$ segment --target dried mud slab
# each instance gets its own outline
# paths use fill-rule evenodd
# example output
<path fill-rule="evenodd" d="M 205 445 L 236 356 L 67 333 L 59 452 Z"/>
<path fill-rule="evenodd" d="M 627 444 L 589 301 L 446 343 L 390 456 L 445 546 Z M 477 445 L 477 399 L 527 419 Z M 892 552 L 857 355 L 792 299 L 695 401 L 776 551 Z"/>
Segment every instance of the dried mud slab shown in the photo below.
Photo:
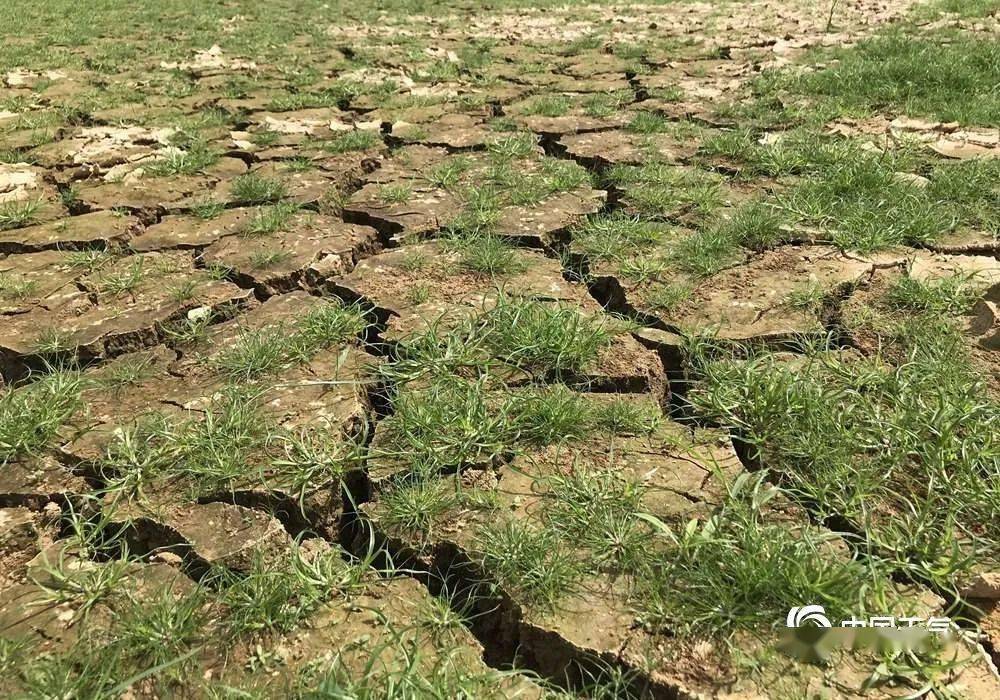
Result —
<path fill-rule="evenodd" d="M 93 248 L 109 248 L 122 246 L 142 229 L 136 218 L 123 213 L 108 211 L 99 211 L 61 219 L 49 223 L 4 231 L 0 231 L 0 253 L 24 253 L 50 249 L 67 250 L 83 250 Z"/>
<path fill-rule="evenodd" d="M 713 332 L 721 339 L 781 342 L 798 336 L 824 332 L 824 320 L 821 316 L 822 309 L 796 303 L 796 294 L 809 292 L 825 297 L 843 294 L 870 274 L 880 262 L 850 257 L 832 248 L 817 246 L 802 247 L 786 246 L 762 254 L 746 263 L 720 272 L 697 284 L 687 298 L 668 310 L 662 310 L 655 305 L 658 282 L 634 283 L 623 277 L 609 274 L 602 265 L 592 269 L 596 284 L 605 290 L 614 307 L 639 310 L 661 320 L 665 327 L 696 333 Z"/>
<path fill-rule="evenodd" d="M 73 266 L 74 258 L 70 254 L 57 251 L 43 251 L 9 256 L 0 258 L 0 315 L 27 313 L 36 308 L 51 309 L 81 303 L 87 296 L 76 283 L 84 271 Z"/>
<path fill-rule="evenodd" d="M 116 166 L 143 160 L 170 146 L 171 138 L 178 130 L 173 127 L 151 127 L 132 125 L 117 126 L 102 126 L 80 127 L 60 140 L 33 149 L 30 155 L 47 168 L 75 168 L 74 173 L 84 176 L 88 175 L 105 176 Z"/>
<path fill-rule="evenodd" d="M 427 326 L 454 306 L 477 308 L 481 306 L 483 299 L 503 291 L 516 296 L 533 299 L 570 302 L 594 310 L 598 308 L 582 286 L 564 280 L 559 262 L 533 250 L 515 249 L 511 251 L 516 271 L 509 274 L 493 276 L 476 271 L 463 261 L 463 254 L 444 243 L 429 242 L 390 249 L 360 261 L 350 273 L 329 283 L 330 290 L 349 299 L 361 300 L 374 306 L 387 321 L 386 337 L 396 339 Z"/>
<path fill-rule="evenodd" d="M 54 504 L 43 512 L 23 507 L 0 507 L 0 589 L 5 589 L 17 583 L 22 583 L 26 580 L 28 562 L 51 545 L 58 534 L 57 519 L 61 510 Z"/>
<path fill-rule="evenodd" d="M 294 292 L 272 298 L 239 317 L 209 327 L 201 341 L 193 345 L 185 345 L 182 352 L 162 345 L 121 356 L 85 373 L 92 386 L 82 394 L 87 410 L 69 432 L 78 434 L 62 450 L 76 461 L 95 461 L 102 456 L 108 439 L 118 427 L 131 423 L 145 413 L 161 411 L 205 411 L 227 383 L 228 377 L 219 365 L 221 356 L 254 343 L 293 332 L 296 322 L 324 302 L 303 292 Z M 304 426 L 311 421 L 350 433 L 359 428 L 367 409 L 365 371 L 376 359 L 349 345 L 324 349 L 302 364 L 278 368 L 277 374 L 270 376 L 260 405 L 279 425 Z M 358 384 L 345 381 L 354 376 Z M 321 384 L 328 378 L 330 385 Z"/>
<path fill-rule="evenodd" d="M 130 462 L 119 463 L 120 455 L 127 455 L 128 439 L 143 441 L 152 454 L 159 448 L 155 431 L 147 438 L 143 426 L 165 421 L 169 427 L 161 447 L 181 447 L 185 436 L 209 429 L 203 421 L 243 410 L 252 412 L 242 433 L 245 469 L 228 477 L 199 477 L 167 461 L 144 476 L 151 483 L 132 496 L 136 509 L 156 513 L 161 505 L 192 499 L 226 501 L 275 512 L 292 531 L 312 530 L 336 539 L 344 507 L 341 481 L 352 484 L 357 480 L 350 458 L 353 443 L 369 423 L 371 375 L 377 360 L 350 343 L 320 349 L 303 361 L 282 363 L 265 376 L 242 379 L 246 395 L 232 394 L 232 383 L 242 378 L 229 376 L 223 367 L 228 357 L 245 357 L 256 349 L 291 342 L 299 321 L 324 302 L 301 291 L 272 298 L 243 316 L 211 327 L 200 345 L 185 346 L 183 354 L 163 346 L 122 356 L 85 374 L 88 385 L 81 397 L 86 408 L 63 431 L 61 452 L 84 472 L 118 484 Z M 313 448 L 346 465 L 342 474 L 327 469 L 298 473 L 295 438 L 303 440 L 302 449 Z M 286 466 L 273 467 L 272 461 L 294 460 Z M 256 389 L 250 380 L 259 379 Z"/>
<path fill-rule="evenodd" d="M 564 148 L 569 156 L 591 168 L 607 168 L 616 164 L 637 165 L 651 160 L 674 163 L 683 161 L 694 155 L 698 148 L 697 144 L 690 141 L 682 141 L 672 136 L 664 134 L 635 134 L 616 130 L 563 136 L 558 142 Z"/>
<path fill-rule="evenodd" d="M 962 230 L 950 234 L 939 240 L 927 244 L 927 248 L 940 253 L 956 255 L 985 255 L 1000 256 L 1000 237 L 983 231 Z"/>
<path fill-rule="evenodd" d="M 380 336 L 390 342 L 399 342 L 432 328 L 444 331 L 457 328 L 477 317 L 489 313 L 500 297 L 559 304 L 578 310 L 587 317 L 599 317 L 603 312 L 583 286 L 565 281 L 558 262 L 535 251 L 515 248 L 511 253 L 521 265 L 521 270 L 496 277 L 484 275 L 464 266 L 461 253 L 449 250 L 446 243 L 428 243 L 407 246 L 387 251 L 360 262 L 352 273 L 331 283 L 329 288 L 336 294 L 374 306 L 386 325 Z M 596 391 L 650 392 L 661 393 L 665 387 L 663 369 L 654 353 L 646 350 L 627 334 L 613 334 L 611 344 L 599 352 L 597 359 L 574 372 L 575 381 Z"/>
<path fill-rule="evenodd" d="M 126 522 L 132 531 L 129 538 L 137 552 L 169 552 L 185 558 L 190 566 L 199 572 L 217 566 L 240 572 L 249 571 L 256 557 L 273 560 L 287 554 L 292 545 L 292 540 L 279 521 L 267 514 L 253 509 L 225 503 L 181 504 L 166 506 L 156 512 L 131 517 L 127 511 L 116 512 L 114 518 L 126 517 Z"/>
<path fill-rule="evenodd" d="M 155 213 L 170 210 L 188 209 L 209 199 L 215 199 L 215 189 L 223 186 L 222 182 L 246 173 L 246 164 L 237 158 L 222 158 L 210 171 L 195 175 L 178 175 L 166 177 L 146 177 L 138 171 L 133 171 L 133 177 L 117 181 L 103 182 L 88 180 L 77 182 L 76 201 L 87 210 L 104 210 L 125 209 L 137 212 Z"/>
<path fill-rule="evenodd" d="M 296 215 L 277 233 L 252 237 L 240 236 L 228 236 L 207 247 L 200 257 L 207 266 L 225 268 L 241 286 L 253 286 L 258 292 L 268 295 L 280 294 L 300 288 L 314 288 L 330 277 L 338 277 L 352 270 L 361 257 L 369 255 L 380 247 L 379 234 L 374 228 L 344 223 L 338 219 L 310 213 Z"/>
<path fill-rule="evenodd" d="M 85 626 L 89 629 L 108 628 L 113 622 L 115 614 L 128 605 L 130 596 L 155 597 L 167 593 L 178 597 L 191 593 L 194 583 L 178 570 L 164 564 L 133 562 L 123 566 L 118 562 L 100 562 L 86 558 L 82 552 L 66 540 L 57 540 L 46 545 L 25 564 L 22 582 L 0 589 L 0 635 L 6 639 L 30 643 L 38 653 L 66 651 L 80 639 Z M 92 607 L 86 608 L 87 596 L 68 594 L 64 587 L 66 576 L 100 576 L 103 569 L 106 573 L 120 569 L 121 578 L 115 588 Z"/>
<path fill-rule="evenodd" d="M 912 254 L 897 265 L 877 270 L 870 280 L 845 301 L 841 314 L 843 323 L 853 342 L 866 353 L 876 353 L 884 344 L 883 335 L 891 332 L 897 320 L 910 312 L 891 308 L 886 301 L 893 288 L 907 277 L 927 285 L 958 282 L 977 298 L 972 306 L 963 314 L 955 314 L 951 319 L 960 330 L 974 366 L 979 368 L 990 392 L 995 397 L 1000 397 L 1000 381 L 996 370 L 1000 345 L 1000 263 L 995 258 L 983 256 L 937 254 L 921 251 Z"/>
<path fill-rule="evenodd" d="M 157 343 L 165 325 L 199 308 L 201 314 L 217 313 L 246 303 L 251 293 L 228 282 L 216 280 L 206 271 L 195 269 L 191 256 L 183 253 L 152 253 L 121 258 L 109 262 L 96 271 L 78 277 L 73 282 L 78 288 L 77 292 L 63 293 L 64 286 L 38 301 L 31 314 L 20 313 L 11 317 L 0 345 L 3 376 L 19 376 L 44 355 L 74 354 L 85 360 L 104 358 Z M 17 264 L 20 256 L 9 256 L 3 264 Z M 36 273 L 43 279 L 51 274 L 46 267 Z M 38 253 L 31 256 L 59 255 L 55 253 Z"/>
<path fill-rule="evenodd" d="M 986 291 L 982 297 L 971 309 L 968 327 L 969 334 L 977 338 L 976 343 L 981 349 L 992 352 L 1000 352 L 1000 283 L 994 282 Z"/>
<path fill-rule="evenodd" d="M 623 127 L 630 121 L 632 115 L 619 111 L 606 116 L 590 116 L 584 108 L 574 105 L 568 108 L 565 113 L 559 116 L 547 116 L 532 113 L 536 107 L 538 98 L 534 97 L 512 104 L 504 110 L 507 116 L 520 127 L 528 131 L 547 137 L 557 138 L 570 134 L 605 131 Z M 570 101 L 576 101 L 569 97 L 565 98 Z"/>
<path fill-rule="evenodd" d="M 346 590 L 309 615 L 297 630 L 265 640 L 264 646 L 282 660 L 281 668 L 254 680 L 255 691 L 276 694 L 284 693 L 296 676 L 311 670 L 334 666 L 346 682 L 367 680 L 370 685 L 384 684 L 392 688 L 392 679 L 415 671 L 424 677 L 484 678 L 483 692 L 496 692 L 498 684 L 503 690 L 503 698 L 540 698 L 542 690 L 524 676 L 516 675 L 501 679 L 482 660 L 483 648 L 461 624 L 435 631 L 428 626 L 441 612 L 441 603 L 430 596 L 425 587 L 411 578 L 379 579 L 372 577 L 353 590 Z M 228 670 L 223 679 L 245 688 L 245 674 L 241 671 Z M 233 651 L 236 658 L 250 657 L 254 650 L 247 645 L 240 645 Z M 310 549 L 321 549 L 315 541 L 308 543 Z M 229 669 L 240 669 L 238 664 Z"/>
<path fill-rule="evenodd" d="M 472 198 L 491 197 L 488 228 L 501 235 L 512 238 L 525 245 L 547 246 L 564 237 L 567 228 L 604 207 L 606 192 L 591 188 L 583 176 L 561 188 L 550 184 L 556 176 L 547 173 L 546 168 L 563 167 L 563 162 L 541 159 L 541 149 L 534 147 L 522 158 L 494 159 L 479 153 L 450 154 L 444 149 L 413 145 L 401 148 L 365 179 L 367 183 L 348 200 L 343 209 L 346 220 L 370 225 L 402 241 L 433 234 L 457 221 Z M 526 193 L 522 201 L 509 193 L 519 186 L 545 188 Z M 494 183 L 489 178 L 505 177 L 512 182 Z"/>
<path fill-rule="evenodd" d="M 252 168 L 248 174 L 264 180 L 281 184 L 282 194 L 280 199 L 304 205 L 316 205 L 333 189 L 339 184 L 337 177 L 322 170 L 295 171 L 290 169 L 282 163 L 271 161 Z M 232 178 L 219 184 L 212 196 L 213 201 L 234 204 L 253 204 L 241 200 L 238 191 L 234 190 L 237 180 Z M 197 198 L 191 198 L 187 205 L 198 204 Z"/>
<path fill-rule="evenodd" d="M 3 465 L 2 479 L 0 477 L 0 504 L 4 507 L 23 507 L 35 511 L 42 511 L 49 503 L 64 504 L 78 497 L 92 492 L 92 487 L 86 480 L 52 458 L 47 456 L 18 458 Z"/>
<path fill-rule="evenodd" d="M 356 125 L 354 115 L 334 108 L 323 107 L 285 111 L 263 111 L 253 113 L 249 120 L 252 129 L 271 132 L 285 136 L 305 136 L 315 138 L 330 138 L 339 133 L 352 130 L 357 127 L 378 131 L 378 125 L 367 123 Z"/>
<path fill-rule="evenodd" d="M 47 179 L 46 170 L 26 163 L 0 163 L 0 213 L 4 214 L 0 221 L 0 231 L 14 229 L 55 220 L 67 215 L 57 189 Z"/>
<path fill-rule="evenodd" d="M 915 143 L 921 144 L 929 151 L 943 158 L 955 160 L 988 159 L 1000 157 L 1000 129 L 990 128 L 963 127 L 957 122 L 942 122 L 931 119 L 915 118 L 904 115 L 893 118 L 882 114 L 862 119 L 839 118 L 829 123 L 826 128 L 828 132 L 849 136 L 879 137 L 883 140 L 902 146 Z M 874 150 L 881 150 L 884 146 L 874 143 L 869 146 Z"/>
<path fill-rule="evenodd" d="M 188 215 L 170 215 L 163 217 L 161 221 L 148 227 L 128 245 L 137 252 L 148 252 L 175 249 L 194 249 L 206 247 L 226 236 L 236 235 L 245 231 L 248 224 L 256 213 L 254 208 L 236 208 L 223 210 L 217 217 L 205 219 Z"/>
<path fill-rule="evenodd" d="M 597 213 L 604 208 L 606 195 L 604 191 L 584 187 L 568 192 L 556 193 L 535 205 L 517 205 L 504 208 L 496 225 L 497 232 L 516 240 L 521 244 L 539 247 L 548 247 L 566 238 L 569 229 L 589 216 Z"/>
<path fill-rule="evenodd" d="M 468 149 L 482 147 L 496 139 L 496 134 L 483 119 L 463 114 L 446 114 L 437 119 L 418 123 L 409 123 L 405 121 L 396 121 L 392 124 L 390 134 L 392 138 L 398 139 L 404 143 L 420 143 L 430 146 L 438 146 L 453 149 Z"/>
<path fill-rule="evenodd" d="M 430 173 L 450 156 L 444 148 L 432 148 L 419 145 L 410 145 L 399 149 L 393 156 L 382 161 L 379 168 L 365 177 L 365 184 L 344 204 L 343 213 L 346 220 L 373 226 L 384 234 L 396 236 L 417 236 L 436 231 L 456 217 L 462 208 L 458 197 L 445 190 L 433 186 L 429 179 Z M 406 195 L 405 201 L 386 201 L 386 195 L 394 190 Z"/>
<path fill-rule="evenodd" d="M 160 67 L 164 69 L 185 71 L 195 77 L 201 78 L 213 75 L 222 75 L 234 72 L 250 72 L 257 69 L 256 62 L 236 57 L 230 57 L 226 55 L 219 45 L 216 44 L 207 49 L 196 51 L 191 59 L 184 61 L 161 62 Z"/>

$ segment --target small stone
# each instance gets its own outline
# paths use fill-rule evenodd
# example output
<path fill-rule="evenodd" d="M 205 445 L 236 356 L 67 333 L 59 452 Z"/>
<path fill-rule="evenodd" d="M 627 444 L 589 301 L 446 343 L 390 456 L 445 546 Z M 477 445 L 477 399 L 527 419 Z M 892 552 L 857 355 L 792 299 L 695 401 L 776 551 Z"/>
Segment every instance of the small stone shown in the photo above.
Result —
<path fill-rule="evenodd" d="M 190 310 L 187 314 L 187 317 L 190 321 L 195 322 L 201 321 L 206 319 L 211 315 L 212 311 L 210 307 L 202 306 Z"/>

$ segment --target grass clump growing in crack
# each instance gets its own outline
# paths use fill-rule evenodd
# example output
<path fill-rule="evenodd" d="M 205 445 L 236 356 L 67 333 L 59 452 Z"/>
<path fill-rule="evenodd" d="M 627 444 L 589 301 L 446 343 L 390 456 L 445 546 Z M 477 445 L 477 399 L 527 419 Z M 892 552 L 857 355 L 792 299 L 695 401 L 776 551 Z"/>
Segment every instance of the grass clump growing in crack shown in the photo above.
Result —
<path fill-rule="evenodd" d="M 320 146 L 323 150 L 333 154 L 337 154 L 370 149 L 382 145 L 382 140 L 377 131 L 356 129 L 357 130 L 346 131 L 329 140 L 322 142 Z"/>
<path fill-rule="evenodd" d="M 519 132 L 494 140 L 487 144 L 487 150 L 491 157 L 500 162 L 526 158 L 538 152 L 537 137 L 529 132 Z"/>
<path fill-rule="evenodd" d="M 466 157 L 460 156 L 455 156 L 437 165 L 428 172 L 425 176 L 428 181 L 437 187 L 445 189 L 449 189 L 453 187 L 459 182 L 461 177 L 471 166 L 471 160 Z"/>
<path fill-rule="evenodd" d="M 4 464 L 18 457 L 31 454 L 46 447 L 56 436 L 58 431 L 82 406 L 80 397 L 81 381 L 77 374 L 65 371 L 56 371 L 44 375 L 26 386 L 0 391 L 0 463 Z"/>
<path fill-rule="evenodd" d="M 578 371 L 597 358 L 601 351 L 610 346 L 613 334 L 605 320 L 580 313 L 577 309 L 561 304 L 550 305 L 532 301 L 501 297 L 495 306 L 484 315 L 482 335 L 485 344 L 495 357 L 509 364 L 531 371 L 562 373 Z"/>
<path fill-rule="evenodd" d="M 978 299 L 982 285 L 976 283 L 975 274 L 957 274 L 950 276 L 923 281 L 908 275 L 900 277 L 887 292 L 886 301 L 890 307 L 898 310 L 956 315 L 966 313 Z"/>
<path fill-rule="evenodd" d="M 445 249 L 458 253 L 460 266 L 465 270 L 477 274 L 497 277 L 524 272 L 528 265 L 515 248 L 499 236 L 489 233 L 473 233 L 451 235 L 444 240 Z"/>
<path fill-rule="evenodd" d="M 466 380 L 444 376 L 434 378 L 425 389 L 401 391 L 396 397 L 394 415 L 387 421 L 384 443 L 375 446 L 374 454 L 392 461 L 404 460 L 416 473 L 435 473 L 454 466 L 472 464 L 489 464 L 506 449 L 509 432 L 508 418 L 491 403 L 485 379 Z"/>
<path fill-rule="evenodd" d="M 568 113 L 572 106 L 572 102 L 568 96 L 558 94 L 541 96 L 532 99 L 525 107 L 523 112 L 528 115 L 534 115 L 546 117 L 561 117 Z"/>
<path fill-rule="evenodd" d="M 358 307 L 347 307 L 331 302 L 322 302 L 313 308 L 290 329 L 281 325 L 262 329 L 244 329 L 236 343 L 222 350 L 210 358 L 211 365 L 224 374 L 235 379 L 251 380 L 295 364 L 306 362 L 320 350 L 346 341 L 357 336 L 367 325 Z"/>
<path fill-rule="evenodd" d="M 670 123 L 668 119 L 654 112 L 644 111 L 639 111 L 625 127 L 625 131 L 638 134 L 650 134 L 661 133 L 668 130 Z"/>
<path fill-rule="evenodd" d="M 825 68 L 811 72 L 783 75 L 768 81 L 764 88 L 765 94 L 781 88 L 798 94 L 819 96 L 825 100 L 827 110 L 849 115 L 868 114 L 889 110 L 893 113 L 929 117 L 943 121 L 956 121 L 969 125 L 996 124 L 1000 119 L 1000 97 L 995 88 L 995 75 L 1000 51 L 995 42 L 966 33 L 946 31 L 919 35 L 900 29 L 884 32 L 849 48 L 827 52 Z"/>
<path fill-rule="evenodd" d="M 295 546 L 287 563 L 270 562 L 259 556 L 255 557 L 246 575 L 237 575 L 225 569 L 217 569 L 209 573 L 213 586 L 221 591 L 220 600 L 228 612 L 225 623 L 230 633 L 236 636 L 264 632 L 289 632 L 330 597 L 356 589 L 366 573 L 363 565 L 348 565 L 339 558 L 336 548 L 310 555 Z"/>
<path fill-rule="evenodd" d="M 21 276 L 16 276 L 6 273 L 0 273 L 0 298 L 20 301 L 28 298 L 32 296 L 37 292 L 38 284 L 37 280 L 28 280 Z"/>
<path fill-rule="evenodd" d="M 789 194 L 778 199 L 779 206 L 796 219 L 820 227 L 828 232 L 833 243 L 843 248 L 868 252 L 902 244 L 917 245 L 932 242 L 954 227 L 955 217 L 948 207 L 932 199 L 925 190 L 898 178 L 890 163 L 862 155 L 855 159 L 849 159 L 823 170 L 795 187 Z"/>
<path fill-rule="evenodd" d="M 265 177 L 255 173 L 247 173 L 238 176 L 232 181 L 231 192 L 235 200 L 245 204 L 260 204 L 274 202 L 284 198 L 288 193 L 287 186 L 281 181 Z"/>
<path fill-rule="evenodd" d="M 1000 457 L 1000 437 L 996 430 L 1000 408 L 987 394 L 979 374 L 970 365 L 958 331 L 932 311 L 895 324 L 893 344 L 884 351 L 892 356 L 857 359 L 813 346 L 795 367 L 767 352 L 744 359 L 699 360 L 703 382 L 688 397 L 699 413 L 730 428 L 745 446 L 751 459 L 759 460 L 786 478 L 790 492 L 810 505 L 820 519 L 835 516 L 846 519 L 862 534 L 868 547 L 906 573 L 948 588 L 953 576 L 977 561 L 994 560 L 1000 553 L 1000 532 L 990 525 L 1000 509 L 994 491 L 995 465 Z"/>
<path fill-rule="evenodd" d="M 646 559 L 650 530 L 636 517 L 643 493 L 642 488 L 608 471 L 589 469 L 576 464 L 570 473 L 553 475 L 544 479 L 550 501 L 544 517 L 549 528 L 559 533 L 561 537 L 587 550 L 594 568 L 617 572 L 636 571 Z"/>
<path fill-rule="evenodd" d="M 482 564 L 496 579 L 500 587 L 528 605 L 548 610 L 555 609 L 561 600 L 577 591 L 584 569 L 583 565 L 555 533 L 547 528 L 537 528 L 512 520 L 504 523 L 485 527 L 478 533 L 477 540 L 482 553 Z"/>
<path fill-rule="evenodd" d="M 98 286 L 101 293 L 117 296 L 133 292 L 145 278 L 146 272 L 143 258 L 136 257 L 120 270 L 101 276 Z"/>
<path fill-rule="evenodd" d="M 663 225 L 645 220 L 638 216 L 632 216 L 620 210 L 609 215 L 591 217 L 571 230 L 574 246 L 592 258 L 599 260 L 611 260 L 646 249 L 660 242 L 665 234 Z"/>
<path fill-rule="evenodd" d="M 36 222 L 38 213 L 42 205 L 42 200 L 14 200 L 0 203 L 0 231 L 27 226 Z"/>
<path fill-rule="evenodd" d="M 160 480 L 168 480 L 187 488 L 194 497 L 245 487 L 290 489 L 299 499 L 311 490 L 337 484 L 342 475 L 357 464 L 359 446 L 349 439 L 331 440 L 324 430 L 294 432 L 278 428 L 262 409 L 260 389 L 229 386 L 220 391 L 203 413 L 173 416 L 155 413 L 147 415 L 115 436 L 99 466 L 107 484 L 107 490 L 118 498 L 141 497 Z"/>
<path fill-rule="evenodd" d="M 840 621 L 860 611 L 887 609 L 874 571 L 861 562 L 836 554 L 836 535 L 807 527 L 795 531 L 779 523 L 769 523 L 766 517 L 768 502 L 778 496 L 778 490 L 765 486 L 761 475 L 744 474 L 733 483 L 725 503 L 705 521 L 692 520 L 683 527 L 669 525 L 650 515 L 642 517 L 665 542 L 665 549 L 653 559 L 655 568 L 638 580 L 637 596 L 645 623 L 683 635 L 729 636 L 738 631 L 758 632 L 770 628 L 801 600 L 821 600 L 831 620 Z"/>
<path fill-rule="evenodd" d="M 171 149 L 164 155 L 156 159 L 149 166 L 143 166 L 144 171 L 153 177 L 160 177 L 180 175 L 193 175 L 214 164 L 219 158 L 219 154 L 202 143 L 196 143 L 185 149 Z"/>
<path fill-rule="evenodd" d="M 611 183 L 625 192 L 625 203 L 644 216 L 656 218 L 672 218 L 686 212 L 702 217 L 709 215 L 721 205 L 723 200 L 719 176 L 706 171 L 653 161 L 640 166 L 617 164 L 608 171 L 608 178 Z"/>
<path fill-rule="evenodd" d="M 298 204 L 293 202 L 282 202 L 274 205 L 258 208 L 246 225 L 241 233 L 247 237 L 266 236 L 284 229 L 301 210 Z"/>
<path fill-rule="evenodd" d="M 412 195 L 412 190 L 410 187 L 401 185 L 382 185 L 378 191 L 378 197 L 380 202 L 384 204 L 404 204 L 409 201 Z"/>
<path fill-rule="evenodd" d="M 405 532 L 430 533 L 435 522 L 455 506 L 459 501 L 458 495 L 451 483 L 443 480 L 417 478 L 415 482 L 391 489 L 379 499 L 380 521 L 390 528 Z"/>

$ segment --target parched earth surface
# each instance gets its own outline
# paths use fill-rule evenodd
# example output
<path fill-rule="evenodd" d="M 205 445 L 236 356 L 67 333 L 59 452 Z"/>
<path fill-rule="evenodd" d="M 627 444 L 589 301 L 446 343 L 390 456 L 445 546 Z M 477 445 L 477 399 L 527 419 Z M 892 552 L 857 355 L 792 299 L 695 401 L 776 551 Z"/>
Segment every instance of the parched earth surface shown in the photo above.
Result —
<path fill-rule="evenodd" d="M 1000 697 L 1000 641 L 1000 22 L 996 2 L 677 2 L 634 4 L 340 2 L 72 4 L 63 0 L 12 0 L 0 12 L 0 695 L 19 698 Z M 911 638 L 785 628 L 789 608 L 821 604 L 831 622 L 898 620 Z M 926 631 L 928 618 L 949 619 L 947 633 Z"/>

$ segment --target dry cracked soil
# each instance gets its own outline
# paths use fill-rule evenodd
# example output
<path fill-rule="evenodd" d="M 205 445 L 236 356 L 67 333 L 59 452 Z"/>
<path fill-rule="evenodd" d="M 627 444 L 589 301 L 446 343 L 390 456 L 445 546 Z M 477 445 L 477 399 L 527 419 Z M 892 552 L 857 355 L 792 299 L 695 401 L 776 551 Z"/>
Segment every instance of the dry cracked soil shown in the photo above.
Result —
<path fill-rule="evenodd" d="M 1000 4 L 993 0 L 740 0 L 621 3 L 450 0 L 71 3 L 67 0 L 7 0 L 0 14 L 0 692 L 12 698 L 1000 698 L 1000 66 Z M 787 629 L 790 608 L 819 604 L 834 627 L 848 620 L 876 630 Z"/>

